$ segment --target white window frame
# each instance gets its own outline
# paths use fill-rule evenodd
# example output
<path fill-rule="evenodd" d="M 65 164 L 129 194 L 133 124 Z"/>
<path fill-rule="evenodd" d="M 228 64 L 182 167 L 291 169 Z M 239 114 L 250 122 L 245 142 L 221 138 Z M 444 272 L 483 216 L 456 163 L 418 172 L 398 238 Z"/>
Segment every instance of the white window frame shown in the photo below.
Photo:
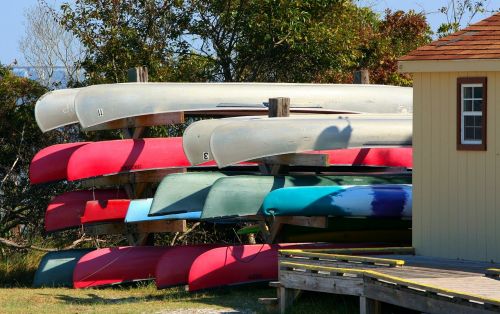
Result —
<path fill-rule="evenodd" d="M 461 101 L 460 99 L 461 107 L 461 144 L 470 145 L 481 145 L 484 139 L 478 140 L 465 140 L 465 116 L 483 116 L 484 104 L 484 85 L 481 83 L 465 83 L 461 85 Z M 474 98 L 474 95 L 470 98 L 465 99 L 464 94 L 464 90 L 468 87 L 483 87 L 483 98 Z M 464 104 L 465 100 L 471 100 L 474 107 L 474 100 L 483 100 L 482 111 L 470 111 L 464 112 Z M 483 118 L 482 128 L 484 128 L 484 120 Z"/>

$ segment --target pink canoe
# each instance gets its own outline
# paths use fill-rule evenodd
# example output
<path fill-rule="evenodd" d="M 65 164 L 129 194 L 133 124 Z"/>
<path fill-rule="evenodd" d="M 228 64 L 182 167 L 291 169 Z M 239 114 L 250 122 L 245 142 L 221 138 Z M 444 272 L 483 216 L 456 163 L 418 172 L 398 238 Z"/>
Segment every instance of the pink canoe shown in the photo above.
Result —
<path fill-rule="evenodd" d="M 88 142 L 79 142 L 77 143 L 73 143 L 53 145 L 43 149 L 35 155 L 31 162 L 29 170 L 29 176 L 31 184 L 37 184 L 63 180 L 65 180 L 67 176 L 67 165 L 70 158 L 73 153 L 80 148 L 90 143 Z"/>
<path fill-rule="evenodd" d="M 131 171 L 164 168 L 182 168 L 190 166 L 183 150 L 181 136 L 172 138 L 157 138 L 117 140 L 97 142 L 87 142 L 53 145 L 42 150 L 34 157 L 30 166 L 30 179 L 32 184 L 42 183 L 67 179 L 71 181 Z M 328 154 L 330 165 L 347 166 L 371 166 L 412 168 L 412 148 L 362 148 L 360 149 L 345 149 L 310 152 Z M 215 166 L 215 162 L 211 161 L 200 166 Z M 252 165 L 252 163 L 242 163 L 242 165 Z"/>
<path fill-rule="evenodd" d="M 136 247 L 120 247 L 99 249 L 91 252 L 83 256 L 78 262 L 73 273 L 73 284 L 74 288 L 85 288 L 110 285 L 115 284 L 154 279 L 156 266 L 158 261 L 162 255 L 175 247 L 165 247 L 140 246 Z"/>
<path fill-rule="evenodd" d="M 83 215 L 87 201 L 94 200 L 104 200 L 120 198 L 126 198 L 125 192 L 117 189 L 105 189 L 107 190 L 77 191 L 67 192 L 53 198 L 47 208 L 45 215 L 45 230 L 49 232 L 80 226 L 81 224 L 81 216 Z"/>
<path fill-rule="evenodd" d="M 361 244 L 327 244 L 323 245 L 305 244 L 281 244 L 271 245 L 263 244 L 220 247 L 209 250 L 199 255 L 192 263 L 188 277 L 189 291 L 193 291 L 224 286 L 266 281 L 276 280 L 278 276 L 278 250 L 285 248 L 335 248 L 358 247 L 368 247 L 371 245 Z"/>
<path fill-rule="evenodd" d="M 156 285 L 158 289 L 181 285 L 186 285 L 188 282 L 189 271 L 193 262 L 198 256 L 207 251 L 222 245 L 207 244 L 206 245 L 182 246 L 175 247 L 163 254 L 159 260 L 156 267 L 155 278 Z"/>
<path fill-rule="evenodd" d="M 178 137 L 172 138 L 160 138 L 132 139 L 97 142 L 84 146 L 73 153 L 67 165 L 67 179 L 71 181 L 111 174 L 140 170 L 162 168 L 188 167 L 190 164 L 185 155 L 182 146 L 182 138 Z"/>
<path fill-rule="evenodd" d="M 111 199 L 107 200 L 97 200 L 87 201 L 83 215 L 81 217 L 81 224 L 101 223 L 106 222 L 123 222 L 124 220 L 130 203 L 130 199 Z"/>

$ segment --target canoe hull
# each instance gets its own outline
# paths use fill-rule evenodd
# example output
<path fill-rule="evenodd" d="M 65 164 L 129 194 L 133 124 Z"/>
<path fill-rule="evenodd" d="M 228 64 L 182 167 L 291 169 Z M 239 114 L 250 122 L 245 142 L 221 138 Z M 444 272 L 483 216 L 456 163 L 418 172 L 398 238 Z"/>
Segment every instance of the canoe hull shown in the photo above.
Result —
<path fill-rule="evenodd" d="M 108 200 L 99 200 L 87 201 L 84 212 L 81 218 L 81 224 L 105 223 L 110 222 L 123 222 L 124 220 L 131 201 L 128 199 L 112 199 Z"/>
<path fill-rule="evenodd" d="M 73 154 L 69 160 L 67 168 L 67 178 L 71 181 L 100 176 L 140 170 L 163 168 L 183 168 L 189 166 L 189 162 L 183 152 L 181 138 L 156 138 L 119 140 L 95 142 L 84 146 Z"/>
<path fill-rule="evenodd" d="M 162 255 L 156 266 L 155 280 L 157 288 L 161 289 L 175 286 L 188 284 L 189 278 L 189 272 L 193 262 L 200 255 L 212 249 L 220 246 L 221 245 L 209 244 L 204 245 L 184 246 L 176 247 Z"/>
<path fill-rule="evenodd" d="M 153 216 L 189 212 L 202 210 L 205 200 L 212 185 L 218 178 L 226 177 L 225 174 L 218 172 L 201 172 L 197 173 L 172 174 L 165 177 L 157 188 L 149 214 Z"/>
<path fill-rule="evenodd" d="M 224 286 L 276 280 L 278 276 L 278 250 L 285 248 L 293 249 L 308 248 L 334 248 L 365 247 L 370 246 L 362 243 L 356 244 L 327 244 L 323 245 L 305 244 L 278 244 L 272 245 L 264 244 L 232 246 L 227 246 L 211 249 L 199 255 L 193 262 L 189 272 L 189 291 L 194 291 Z"/>
<path fill-rule="evenodd" d="M 125 219 L 125 223 L 137 223 L 150 221 L 171 220 L 199 220 L 201 217 L 201 211 L 195 212 L 189 212 L 177 214 L 172 214 L 153 216 L 148 216 L 153 201 L 152 197 L 148 199 L 142 199 L 132 200 L 128 209 Z"/>
<path fill-rule="evenodd" d="M 309 108 L 333 112 L 368 112 L 389 113 L 412 112 L 412 89 L 390 86 L 362 85 L 302 84 L 248 83 L 126 83 L 124 84 L 106 84 L 90 86 L 82 89 L 75 96 L 74 108 L 78 119 L 83 128 L 94 128 L 107 122 L 127 118 L 145 115 L 181 111 L 216 111 L 232 109 L 248 109 L 255 108 L 259 110 L 265 109 L 269 98 L 286 96 L 291 98 L 292 109 L 305 109 Z M 392 94 L 388 99 L 387 93 Z"/>
<path fill-rule="evenodd" d="M 119 247 L 99 249 L 91 252 L 83 256 L 78 262 L 74 270 L 73 277 L 73 288 L 86 288 L 102 286 L 145 280 L 149 280 L 154 279 L 157 262 L 164 253 L 171 249 L 171 247 L 157 247 L 146 246 L 142 247 Z"/>
<path fill-rule="evenodd" d="M 51 91 L 39 98 L 35 106 L 35 117 L 38 125 L 42 132 L 46 132 L 57 128 L 72 124 L 79 122 L 78 121 L 74 107 L 74 101 L 76 94 L 82 89 L 76 88 L 74 89 L 63 89 Z"/>
<path fill-rule="evenodd" d="M 265 197 L 262 209 L 262 214 L 270 216 L 341 216 L 370 217 L 411 217 L 412 213 L 412 189 L 411 185 L 391 185 L 382 184 L 369 186 L 364 185 L 356 186 L 301 187 L 293 187 L 278 189 L 271 192 Z"/>
<path fill-rule="evenodd" d="M 127 197 L 124 191 L 113 189 L 109 189 L 107 190 L 77 191 L 67 192 L 53 198 L 47 208 L 45 215 L 45 230 L 48 232 L 52 232 L 77 227 L 81 225 L 81 217 L 84 213 L 87 201 L 96 200 L 106 200 Z"/>
<path fill-rule="evenodd" d="M 378 175 L 376 176 L 235 176 L 218 179 L 213 185 L 208 195 L 203 209 L 202 218 L 206 219 L 224 217 L 234 217 L 256 215 L 261 212 L 263 202 L 268 193 L 279 188 L 298 186 L 332 186 L 355 185 L 398 184 L 411 184 L 411 175 Z"/>
<path fill-rule="evenodd" d="M 90 143 L 91 142 L 80 142 L 76 143 L 72 143 L 53 145 L 43 149 L 36 154 L 30 163 L 29 176 L 31 184 L 37 184 L 63 180 L 67 179 L 67 165 L 72 154 L 81 147 Z"/>
<path fill-rule="evenodd" d="M 38 267 L 34 277 L 33 286 L 34 288 L 47 287 L 73 287 L 73 272 L 77 262 L 80 258 L 93 250 L 94 249 L 72 249 L 74 250 L 69 250 L 50 252 L 44 255 Z"/>
<path fill-rule="evenodd" d="M 343 116 L 321 119 L 310 117 L 300 119 L 288 118 L 273 118 L 253 120 L 236 120 L 213 129 L 210 139 L 210 151 L 218 166 L 222 168 L 236 163 L 270 156 L 319 150 L 327 150 L 351 148 L 380 147 L 399 147 L 412 145 L 412 121 L 411 116 L 402 115 L 398 117 L 388 116 L 362 118 L 362 114 L 355 118 Z M 190 143 L 186 138 L 185 147 Z"/>

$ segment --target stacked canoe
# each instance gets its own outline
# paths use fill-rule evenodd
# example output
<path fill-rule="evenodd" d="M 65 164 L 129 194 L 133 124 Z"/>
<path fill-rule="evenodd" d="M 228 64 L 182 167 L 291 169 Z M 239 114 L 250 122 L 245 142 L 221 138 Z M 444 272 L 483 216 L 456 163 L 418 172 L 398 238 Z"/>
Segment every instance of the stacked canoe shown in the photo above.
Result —
<path fill-rule="evenodd" d="M 134 138 L 95 142 L 66 143 L 47 147 L 36 154 L 30 166 L 31 184 L 44 184 L 63 180 L 80 182 L 86 189 L 68 192 L 54 197 L 48 205 L 45 217 L 46 232 L 56 232 L 72 228 L 118 225 L 124 235 L 139 229 L 130 227 L 160 223 L 200 221 L 217 224 L 251 224 L 240 233 L 260 233 L 267 244 L 239 245 L 201 244 L 185 246 L 158 247 L 131 242 L 132 246 L 100 249 L 51 252 L 42 260 L 35 278 L 35 286 L 59 285 L 83 288 L 154 279 L 159 288 L 188 284 L 191 290 L 274 279 L 277 275 L 277 251 L 281 248 L 326 247 L 330 248 L 398 245 L 410 242 L 412 194 L 411 178 L 412 158 L 412 96 L 410 88 L 370 85 L 175 83 L 131 83 L 90 86 L 82 88 L 53 91 L 41 97 L 34 110 L 39 128 L 45 132 L 78 123 L 85 132 L 120 128 L 135 129 L 179 121 L 178 116 L 225 116 L 229 118 L 203 120 L 191 123 L 182 137 L 164 138 Z M 291 117 L 266 118 L 268 98 L 286 96 L 291 98 Z M 260 171 L 277 160 L 281 166 L 278 171 Z M 323 160 L 323 165 L 309 160 Z"/>

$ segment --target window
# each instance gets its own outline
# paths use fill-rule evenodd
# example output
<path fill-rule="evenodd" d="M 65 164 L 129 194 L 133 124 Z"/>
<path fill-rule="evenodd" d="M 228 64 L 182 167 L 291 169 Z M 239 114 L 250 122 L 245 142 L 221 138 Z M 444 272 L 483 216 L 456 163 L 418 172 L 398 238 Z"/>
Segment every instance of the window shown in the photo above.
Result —
<path fill-rule="evenodd" d="M 483 77 L 481 78 L 458 78 L 457 83 L 457 150 L 486 150 L 486 128 L 487 90 L 487 79 Z"/>

